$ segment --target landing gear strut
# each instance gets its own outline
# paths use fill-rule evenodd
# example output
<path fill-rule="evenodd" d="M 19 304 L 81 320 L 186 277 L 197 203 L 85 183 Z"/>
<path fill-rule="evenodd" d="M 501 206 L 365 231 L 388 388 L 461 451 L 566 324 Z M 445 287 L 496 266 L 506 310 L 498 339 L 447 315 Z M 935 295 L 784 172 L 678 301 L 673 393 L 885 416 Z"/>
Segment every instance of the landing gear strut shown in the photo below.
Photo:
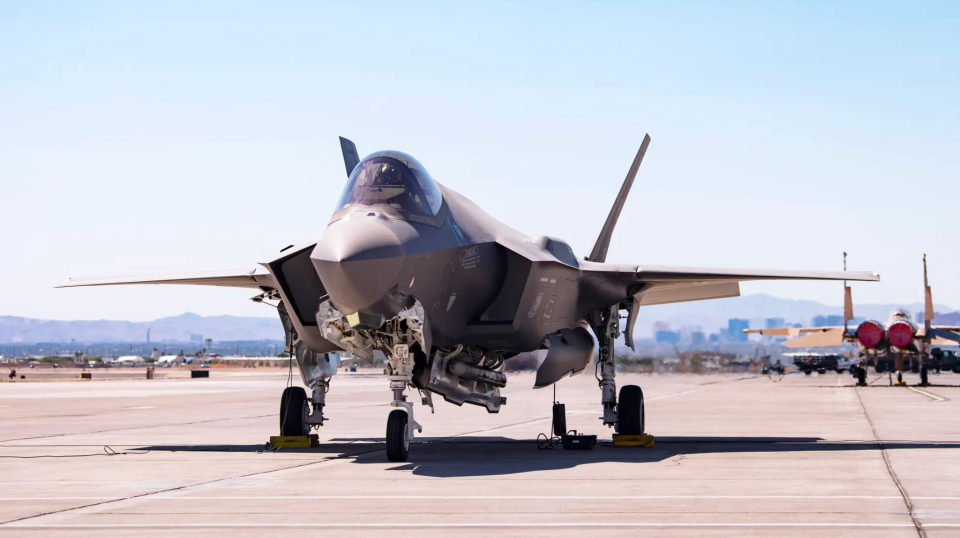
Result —
<path fill-rule="evenodd" d="M 304 384 L 311 389 L 312 397 L 308 398 L 305 390 L 300 387 L 287 387 L 281 396 L 280 423 L 282 436 L 307 436 L 312 428 L 322 426 L 326 419 L 323 414 L 326 394 L 332 377 L 339 368 L 339 356 L 328 353 L 313 352 L 299 337 L 290 320 L 284 304 L 279 302 L 278 311 L 285 330 L 285 350 L 295 358 Z"/>
<path fill-rule="evenodd" d="M 644 434 L 645 418 L 643 395 L 641 388 L 635 385 L 625 385 L 620 389 L 618 402 L 615 378 L 616 370 L 614 342 L 620 335 L 619 304 L 607 309 L 594 312 L 589 319 L 599 344 L 599 373 L 598 380 L 602 392 L 603 420 L 604 425 L 612 426 L 619 435 L 635 436 Z"/>
<path fill-rule="evenodd" d="M 413 403 L 408 401 L 404 392 L 408 385 L 412 385 L 412 378 L 414 359 L 406 344 L 397 344 L 393 349 L 389 359 L 391 373 L 389 377 L 393 398 L 391 406 L 399 409 L 392 410 L 388 418 L 386 433 L 387 460 L 394 462 L 402 462 L 407 460 L 410 442 L 414 439 L 414 429 L 422 434 L 422 426 L 413 419 Z"/>
<path fill-rule="evenodd" d="M 593 312 L 590 317 L 590 323 L 598 340 L 599 346 L 599 366 L 600 373 L 598 381 L 602 392 L 603 418 L 603 424 L 609 426 L 616 427 L 618 419 L 615 376 L 616 372 L 614 345 L 615 339 L 620 336 L 619 315 L 619 304 L 607 309 Z"/>

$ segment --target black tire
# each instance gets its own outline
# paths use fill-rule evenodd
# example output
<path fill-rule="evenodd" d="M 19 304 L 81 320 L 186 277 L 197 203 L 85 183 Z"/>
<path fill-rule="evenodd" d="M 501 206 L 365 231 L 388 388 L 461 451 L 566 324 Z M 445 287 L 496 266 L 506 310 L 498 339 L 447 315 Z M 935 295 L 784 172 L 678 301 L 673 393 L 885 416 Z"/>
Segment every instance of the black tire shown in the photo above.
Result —
<path fill-rule="evenodd" d="M 812 370 L 807 370 L 803 372 L 805 373 L 804 374 L 808 376 L 811 375 L 812 375 Z"/>
<path fill-rule="evenodd" d="M 288 387 L 283 392 L 281 398 L 280 414 L 279 418 L 280 422 L 280 432 L 282 436 L 305 436 L 309 434 L 310 428 L 306 421 L 306 419 L 309 414 L 309 406 L 305 390 L 301 387 Z"/>
<path fill-rule="evenodd" d="M 388 460 L 392 462 L 403 462 L 407 460 L 409 447 L 406 431 L 408 422 L 408 415 L 406 411 L 398 409 L 391 411 L 388 420 L 386 434 L 386 448 Z"/>
<path fill-rule="evenodd" d="M 645 414 L 642 389 L 638 386 L 634 385 L 626 385 L 620 388 L 618 403 L 618 419 L 617 430 L 620 435 L 640 435 L 644 433 L 645 421 Z"/>

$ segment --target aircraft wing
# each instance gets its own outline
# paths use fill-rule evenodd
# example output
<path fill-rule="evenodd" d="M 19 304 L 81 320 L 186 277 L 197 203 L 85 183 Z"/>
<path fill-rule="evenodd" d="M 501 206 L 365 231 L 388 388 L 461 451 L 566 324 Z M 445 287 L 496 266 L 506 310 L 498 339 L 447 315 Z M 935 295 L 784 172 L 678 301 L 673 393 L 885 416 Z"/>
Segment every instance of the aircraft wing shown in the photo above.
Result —
<path fill-rule="evenodd" d="M 769 280 L 824 280 L 847 281 L 880 281 L 879 275 L 874 272 L 834 271 L 791 271 L 679 267 L 669 266 L 645 266 L 599 263 L 584 260 L 579 263 L 584 272 L 597 272 L 612 276 L 628 286 L 642 285 L 633 293 L 639 300 L 640 306 L 740 296 L 739 282 Z"/>
<path fill-rule="evenodd" d="M 61 288 L 95 286 L 147 284 L 171 284 L 250 288 L 256 289 L 273 288 L 277 287 L 272 276 L 264 267 L 258 267 L 250 270 L 220 271 L 138 277 L 106 278 L 84 278 L 78 279 L 68 278 L 66 282 L 56 287 Z"/>
<path fill-rule="evenodd" d="M 880 281 L 879 274 L 874 272 L 858 271 L 793 271 L 771 270 L 734 269 L 680 267 L 659 266 L 638 266 L 636 270 L 637 277 L 643 282 L 674 282 L 705 283 L 729 281 L 790 280 L 834 280 L 865 281 Z"/>

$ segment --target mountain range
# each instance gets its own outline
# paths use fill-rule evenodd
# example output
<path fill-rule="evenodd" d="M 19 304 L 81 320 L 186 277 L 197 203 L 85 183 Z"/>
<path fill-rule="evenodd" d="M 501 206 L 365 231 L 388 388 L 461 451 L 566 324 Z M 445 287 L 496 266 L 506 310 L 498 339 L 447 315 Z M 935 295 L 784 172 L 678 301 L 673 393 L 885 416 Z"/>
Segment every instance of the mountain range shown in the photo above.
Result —
<path fill-rule="evenodd" d="M 151 341 L 189 341 L 192 335 L 198 335 L 218 341 L 255 340 L 283 340 L 283 332 L 277 317 L 200 316 L 189 312 L 181 315 L 143 322 L 104 320 L 74 321 L 46 320 L 0 315 L 0 344 L 50 342 L 145 342 L 149 328 Z M 645 307 L 641 309 L 637 324 L 636 335 L 643 338 L 652 336 L 654 324 L 672 329 L 699 329 L 709 333 L 726 328 L 729 318 L 749 319 L 751 327 L 763 327 L 766 318 L 783 318 L 786 323 L 810 324 L 813 317 L 820 315 L 842 314 L 842 307 L 803 300 L 785 299 L 763 294 L 756 294 L 733 298 Z M 922 303 L 910 304 L 854 304 L 857 317 L 885 321 L 893 309 L 904 308 L 911 313 L 922 312 Z M 941 323 L 954 324 L 960 322 L 956 314 L 943 314 L 935 320 Z M 953 312 L 953 308 L 943 305 L 934 305 L 937 312 Z"/>
<path fill-rule="evenodd" d="M 74 321 L 46 320 L 8 316 L 0 316 L 0 344 L 5 343 L 69 342 L 73 340 L 80 342 L 145 342 L 150 329 L 150 340 L 155 342 L 166 341 L 186 342 L 191 340 L 191 335 L 198 335 L 218 341 L 281 340 L 285 337 L 278 317 L 201 316 L 193 313 L 185 313 L 178 316 L 162 318 L 146 322 L 139 322 L 108 320 L 80 320 Z"/>

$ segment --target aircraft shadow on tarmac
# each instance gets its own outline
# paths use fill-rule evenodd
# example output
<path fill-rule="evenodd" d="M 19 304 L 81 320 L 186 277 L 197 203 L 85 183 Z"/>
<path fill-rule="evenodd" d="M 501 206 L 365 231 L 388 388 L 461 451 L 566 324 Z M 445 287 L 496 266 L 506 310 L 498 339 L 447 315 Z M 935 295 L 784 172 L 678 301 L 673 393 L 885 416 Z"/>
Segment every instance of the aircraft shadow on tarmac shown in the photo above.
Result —
<path fill-rule="evenodd" d="M 568 451 L 558 446 L 552 450 L 538 450 L 535 440 L 520 440 L 498 437 L 435 438 L 420 437 L 411 447 L 411 462 L 401 464 L 389 470 L 411 471 L 416 475 L 435 477 L 468 477 L 506 475 L 540 471 L 569 469 L 581 465 L 611 461 L 641 464 L 667 461 L 684 455 L 734 453 L 756 453 L 879 451 L 882 445 L 875 441 L 827 441 L 814 437 L 657 437 L 655 446 L 647 448 L 615 447 L 603 442 L 592 450 Z M 384 438 L 339 438 L 318 447 L 290 451 L 300 453 L 339 454 L 360 464 L 382 464 L 386 461 Z M 183 446 L 147 446 L 134 450 L 173 451 L 246 452 L 265 450 L 263 445 L 187 445 Z M 882 447 L 888 450 L 960 449 L 960 442 L 934 442 L 884 441 Z"/>

